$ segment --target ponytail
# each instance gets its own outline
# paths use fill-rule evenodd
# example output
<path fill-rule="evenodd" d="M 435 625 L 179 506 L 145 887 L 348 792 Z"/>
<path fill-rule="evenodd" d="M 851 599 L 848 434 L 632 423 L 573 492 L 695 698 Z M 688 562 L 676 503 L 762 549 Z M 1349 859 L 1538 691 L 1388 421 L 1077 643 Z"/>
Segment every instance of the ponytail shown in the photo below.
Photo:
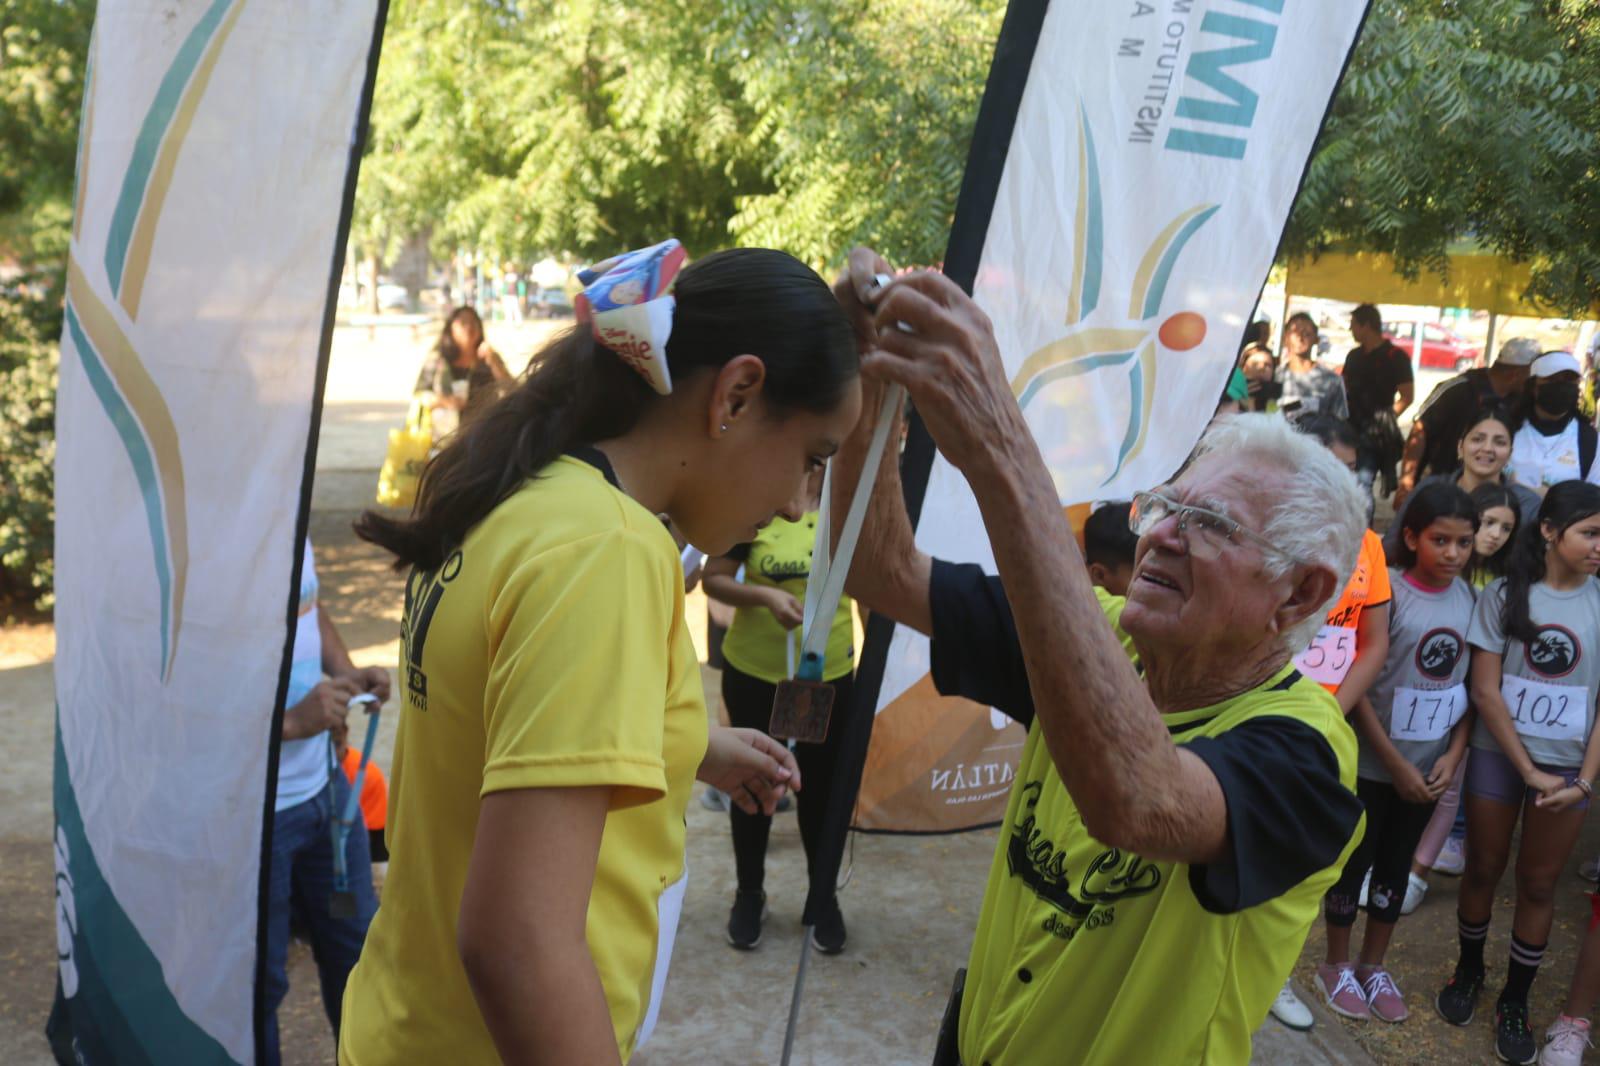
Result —
<path fill-rule="evenodd" d="M 1600 487 L 1583 481 L 1572 480 L 1560 483 L 1549 488 L 1539 509 L 1537 519 L 1520 532 L 1506 565 L 1502 628 L 1506 635 L 1531 644 L 1537 637 L 1537 627 L 1531 617 L 1529 600 L 1532 586 L 1546 577 L 1547 557 L 1551 544 L 1544 538 L 1546 526 L 1554 530 L 1557 542 L 1572 525 L 1600 513 Z"/>
<path fill-rule="evenodd" d="M 579 324 L 557 337 L 536 355 L 518 386 L 453 436 L 425 468 L 411 515 L 402 518 L 368 510 L 355 522 L 356 535 L 395 554 L 395 570 L 436 568 L 492 510 L 562 454 L 574 448 L 623 436 L 634 428 L 652 404 L 664 402 L 638 373 L 596 340 L 587 324 Z M 795 411 L 826 412 L 836 405 L 858 372 L 858 355 L 849 322 L 825 282 L 814 271 L 785 253 L 764 249 L 736 249 L 714 254 L 685 268 L 675 282 L 676 307 L 666 354 L 673 382 L 685 383 L 703 369 L 715 371 L 740 354 L 755 354 L 765 363 L 764 399 L 778 417 Z"/>

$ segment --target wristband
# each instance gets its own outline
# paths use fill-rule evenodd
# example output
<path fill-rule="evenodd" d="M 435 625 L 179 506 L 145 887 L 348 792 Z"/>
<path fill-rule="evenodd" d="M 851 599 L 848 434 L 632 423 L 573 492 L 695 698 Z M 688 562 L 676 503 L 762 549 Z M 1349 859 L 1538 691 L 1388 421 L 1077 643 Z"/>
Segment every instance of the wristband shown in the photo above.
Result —
<path fill-rule="evenodd" d="M 1589 780 L 1580 776 L 1574 780 L 1573 785 L 1585 794 L 1588 798 L 1592 799 L 1594 795 L 1593 786 Z"/>

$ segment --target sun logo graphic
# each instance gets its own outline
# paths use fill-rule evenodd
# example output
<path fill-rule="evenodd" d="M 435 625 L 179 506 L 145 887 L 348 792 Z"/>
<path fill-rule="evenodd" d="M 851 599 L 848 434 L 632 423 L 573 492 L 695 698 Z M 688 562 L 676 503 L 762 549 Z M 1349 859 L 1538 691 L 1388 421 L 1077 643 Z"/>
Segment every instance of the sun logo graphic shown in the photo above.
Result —
<path fill-rule="evenodd" d="M 1013 380 L 1012 388 L 1023 410 L 1051 384 L 1106 369 L 1126 374 L 1130 398 L 1129 418 L 1112 471 L 1101 484 L 1109 483 L 1141 450 L 1147 438 L 1157 382 L 1157 349 L 1181 353 L 1196 348 L 1205 338 L 1208 324 L 1201 314 L 1185 309 L 1163 316 L 1163 301 L 1174 269 L 1187 243 L 1219 209 L 1219 204 L 1202 204 L 1186 209 L 1170 221 L 1149 245 L 1135 273 L 1124 326 L 1089 325 L 1087 320 L 1100 309 L 1103 289 L 1104 223 L 1100 178 L 1092 129 L 1080 105 L 1078 151 L 1080 176 L 1075 215 L 1073 272 L 1066 318 L 1069 333 L 1028 356 Z"/>

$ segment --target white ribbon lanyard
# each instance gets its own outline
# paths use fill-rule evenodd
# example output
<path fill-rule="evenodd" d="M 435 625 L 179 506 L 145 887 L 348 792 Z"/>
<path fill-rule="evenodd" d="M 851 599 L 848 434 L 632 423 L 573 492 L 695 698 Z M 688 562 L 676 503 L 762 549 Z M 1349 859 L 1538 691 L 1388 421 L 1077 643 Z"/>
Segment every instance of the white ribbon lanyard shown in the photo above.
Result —
<path fill-rule="evenodd" d="M 895 414 L 904 403 L 904 386 L 893 385 L 886 392 L 858 483 L 845 518 L 836 553 L 830 547 L 832 524 L 831 513 L 832 467 L 830 463 L 824 478 L 817 533 L 803 611 L 800 660 L 797 673 L 791 661 L 791 675 L 802 681 L 822 682 L 827 643 L 859 537 Z"/>

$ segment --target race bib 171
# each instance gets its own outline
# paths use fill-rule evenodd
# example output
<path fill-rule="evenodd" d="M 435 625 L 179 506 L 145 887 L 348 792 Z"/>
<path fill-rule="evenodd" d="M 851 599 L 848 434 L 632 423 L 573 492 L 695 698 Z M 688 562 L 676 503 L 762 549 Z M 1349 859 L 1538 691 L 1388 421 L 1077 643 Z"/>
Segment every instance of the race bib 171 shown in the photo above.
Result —
<path fill-rule="evenodd" d="M 1391 710 L 1390 737 L 1395 740 L 1418 741 L 1434 741 L 1447 736 L 1464 714 L 1468 705 L 1468 696 L 1465 684 L 1458 684 L 1447 689 L 1423 690 L 1399 686 L 1395 691 Z"/>
<path fill-rule="evenodd" d="M 1342 683 L 1356 657 L 1356 632 L 1355 628 L 1324 625 L 1307 649 L 1294 658 L 1294 663 L 1302 675 L 1321 684 L 1336 687 Z"/>
<path fill-rule="evenodd" d="M 1553 740 L 1584 740 L 1587 734 L 1587 690 L 1585 686 L 1560 685 L 1509 675 L 1502 678 L 1502 694 L 1518 734 Z"/>

